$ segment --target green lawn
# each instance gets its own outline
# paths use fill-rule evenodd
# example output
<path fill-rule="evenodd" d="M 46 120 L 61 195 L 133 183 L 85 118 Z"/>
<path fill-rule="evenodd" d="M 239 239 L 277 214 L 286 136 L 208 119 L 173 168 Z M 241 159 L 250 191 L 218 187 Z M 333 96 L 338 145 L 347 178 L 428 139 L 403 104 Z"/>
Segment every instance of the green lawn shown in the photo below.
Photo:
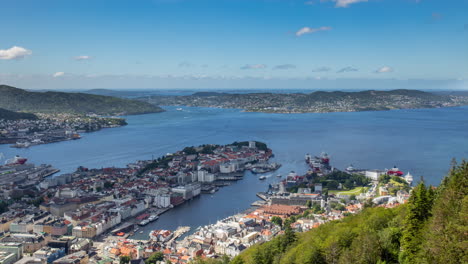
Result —
<path fill-rule="evenodd" d="M 356 187 L 356 188 L 349 190 L 345 191 L 339 190 L 331 190 L 330 189 L 329 194 L 346 195 L 358 195 L 364 191 L 362 190 L 367 191 L 368 189 L 368 187 Z"/>

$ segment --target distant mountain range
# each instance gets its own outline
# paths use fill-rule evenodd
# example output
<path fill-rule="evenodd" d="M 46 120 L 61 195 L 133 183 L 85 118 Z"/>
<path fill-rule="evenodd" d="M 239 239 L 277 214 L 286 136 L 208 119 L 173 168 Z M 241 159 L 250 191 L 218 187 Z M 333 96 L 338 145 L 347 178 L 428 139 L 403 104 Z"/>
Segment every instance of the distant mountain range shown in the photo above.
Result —
<path fill-rule="evenodd" d="M 101 115 L 126 115 L 150 113 L 163 112 L 163 109 L 155 105 L 140 101 L 107 96 L 79 93 L 53 92 L 54 91 L 40 92 L 33 92 L 5 85 L 0 85 L 0 107 L 10 111 L 33 113 L 59 113 L 82 114 L 87 114 L 91 113 Z"/>
<path fill-rule="evenodd" d="M 303 93 L 280 94 L 278 93 L 258 93 L 236 94 L 209 92 L 200 92 L 187 96 L 151 96 L 138 99 L 157 105 L 170 105 L 204 107 L 231 108 L 240 108 L 246 111 L 255 112 L 290 113 L 323 112 L 339 112 L 372 111 L 399 109 L 428 108 L 447 107 L 464 105 L 468 105 L 468 96 L 463 95 L 441 94 L 435 94 L 427 92 L 415 90 L 403 90 L 381 91 L 370 90 L 358 92 L 329 92 L 319 91 L 307 94 Z"/>
<path fill-rule="evenodd" d="M 11 111 L 1 108 L 0 109 L 0 121 L 1 119 L 8 120 L 18 120 L 22 119 L 35 120 L 39 118 L 35 115 L 30 113 L 22 113 Z"/>

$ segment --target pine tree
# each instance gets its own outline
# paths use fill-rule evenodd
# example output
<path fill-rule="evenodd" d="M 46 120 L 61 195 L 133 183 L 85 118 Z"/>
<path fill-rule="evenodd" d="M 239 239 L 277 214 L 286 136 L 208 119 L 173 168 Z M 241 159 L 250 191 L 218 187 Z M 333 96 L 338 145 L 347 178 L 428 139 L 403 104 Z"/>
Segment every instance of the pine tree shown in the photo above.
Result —
<path fill-rule="evenodd" d="M 437 191 L 436 198 L 432 212 L 433 216 L 428 224 L 428 231 L 425 235 L 426 242 L 421 246 L 425 249 L 420 256 L 430 263 L 443 263 L 447 264 L 454 263 L 468 263 L 468 255 L 466 252 L 466 247 L 468 238 L 468 164 L 465 160 L 460 166 L 454 165 L 448 177 L 445 178 Z"/>
<path fill-rule="evenodd" d="M 426 187 L 422 180 L 413 190 L 408 202 L 408 212 L 404 222 L 403 235 L 402 234 L 400 261 L 402 263 L 417 263 L 419 253 L 421 249 L 421 232 L 431 214 L 432 204 L 433 200 L 431 192 Z"/>

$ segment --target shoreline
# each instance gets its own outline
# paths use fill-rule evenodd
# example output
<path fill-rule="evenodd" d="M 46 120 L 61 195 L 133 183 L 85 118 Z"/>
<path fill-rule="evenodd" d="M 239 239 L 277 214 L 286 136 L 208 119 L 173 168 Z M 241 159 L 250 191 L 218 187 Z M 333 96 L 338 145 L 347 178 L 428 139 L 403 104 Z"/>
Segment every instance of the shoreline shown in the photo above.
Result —
<path fill-rule="evenodd" d="M 299 111 L 295 112 L 289 111 L 266 111 L 255 110 L 240 108 L 222 107 L 202 106 L 180 105 L 159 105 L 162 107 L 182 107 L 197 108 L 216 109 L 237 110 L 243 113 L 254 113 L 277 114 L 293 114 L 291 115 L 300 114 L 316 114 L 339 113 L 349 113 L 372 112 L 386 112 L 390 111 L 409 110 L 421 110 L 440 109 L 453 108 L 464 107 L 468 107 L 468 103 L 463 105 L 436 107 L 401 108 L 389 109 L 384 109 L 360 110 L 338 111 Z"/>

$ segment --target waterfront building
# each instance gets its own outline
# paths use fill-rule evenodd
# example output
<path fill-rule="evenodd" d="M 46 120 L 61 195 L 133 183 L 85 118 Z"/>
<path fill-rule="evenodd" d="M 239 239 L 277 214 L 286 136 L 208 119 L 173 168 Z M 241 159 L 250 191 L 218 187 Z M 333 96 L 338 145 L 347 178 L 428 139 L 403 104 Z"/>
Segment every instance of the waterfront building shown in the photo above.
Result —
<path fill-rule="evenodd" d="M 186 200 L 187 200 L 197 196 L 200 195 L 201 191 L 201 185 L 198 183 L 191 183 L 193 184 L 188 184 L 184 186 L 179 186 L 171 189 L 172 192 L 181 194 L 185 201 Z"/>
<path fill-rule="evenodd" d="M 198 177 L 198 181 L 202 183 L 210 183 L 215 181 L 216 179 L 216 178 L 215 174 L 211 173 L 210 173 L 206 170 L 201 169 L 203 170 L 198 170 L 197 173 Z"/>
<path fill-rule="evenodd" d="M 239 164 L 236 162 L 229 162 L 220 165 L 220 173 L 222 173 L 227 174 L 236 172 L 239 168 Z"/>
<path fill-rule="evenodd" d="M 153 205 L 160 208 L 165 208 L 169 207 L 171 203 L 170 202 L 170 195 L 168 194 L 161 194 L 154 197 L 154 201 Z"/>

